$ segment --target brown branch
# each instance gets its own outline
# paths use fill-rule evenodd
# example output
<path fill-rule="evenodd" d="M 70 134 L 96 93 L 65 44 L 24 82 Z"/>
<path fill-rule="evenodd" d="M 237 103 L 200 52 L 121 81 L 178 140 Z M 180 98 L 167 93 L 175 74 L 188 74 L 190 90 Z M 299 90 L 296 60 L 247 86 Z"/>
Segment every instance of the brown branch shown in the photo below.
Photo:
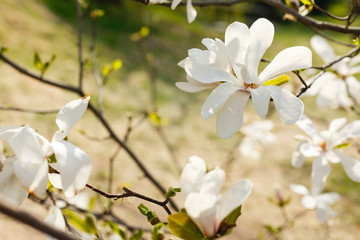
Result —
<path fill-rule="evenodd" d="M 169 203 L 170 199 L 168 198 L 163 201 L 159 201 L 141 194 L 135 192 L 125 187 L 123 187 L 123 189 L 125 193 L 121 194 L 110 194 L 103 191 L 89 184 L 86 184 L 86 188 L 87 187 L 93 191 L 107 198 L 116 200 L 129 197 L 135 197 L 152 203 L 160 206 L 164 208 L 165 211 L 169 214 L 171 214 L 171 212 L 167 205 Z"/>
<path fill-rule="evenodd" d="M 100 112 L 96 109 L 92 103 L 90 102 L 88 106 L 88 109 L 93 112 L 96 118 L 100 121 L 103 126 L 108 132 L 111 138 L 126 151 L 129 156 L 133 159 L 136 164 L 144 174 L 146 178 L 148 178 L 159 191 L 163 193 L 167 192 L 163 186 L 155 179 L 140 160 L 130 148 L 117 136 L 113 130 L 110 125 Z M 76 93 L 80 96 L 84 96 L 86 94 L 82 90 L 76 87 L 69 85 L 52 81 L 41 77 L 35 74 L 30 72 L 24 68 L 15 63 L 6 57 L 0 52 L 0 59 L 12 67 L 19 72 L 43 83 L 56 87 L 70 91 Z M 172 207 L 177 211 L 179 210 L 176 204 L 171 200 L 169 202 Z"/>
<path fill-rule="evenodd" d="M 348 21 L 351 15 L 352 11 L 352 9 L 351 9 L 349 14 L 347 16 L 343 17 L 341 17 L 334 15 L 318 6 L 316 3 L 313 3 L 313 7 L 320 12 L 334 19 L 344 21 Z"/>
<path fill-rule="evenodd" d="M 22 223 L 27 225 L 39 231 L 47 234 L 55 238 L 65 240 L 79 240 L 75 236 L 71 235 L 66 232 L 59 229 L 52 225 L 47 223 L 43 220 L 36 217 L 25 211 L 17 209 L 14 207 L 10 205 L 3 202 L 0 202 L 0 212 L 1 212 L 10 217 L 17 220 Z"/>
<path fill-rule="evenodd" d="M 59 109 L 51 110 L 38 110 L 34 109 L 20 108 L 14 107 L 0 106 L 0 110 L 5 111 L 15 111 L 27 113 L 44 114 L 54 114 L 59 112 Z"/>

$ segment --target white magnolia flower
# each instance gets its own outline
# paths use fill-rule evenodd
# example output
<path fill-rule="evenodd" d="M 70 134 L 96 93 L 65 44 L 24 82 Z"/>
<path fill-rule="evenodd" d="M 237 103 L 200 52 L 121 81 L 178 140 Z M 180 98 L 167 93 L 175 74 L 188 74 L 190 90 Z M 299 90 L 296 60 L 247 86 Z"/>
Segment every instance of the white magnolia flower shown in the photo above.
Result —
<path fill-rule="evenodd" d="M 308 209 L 315 209 L 317 217 L 320 222 L 320 223 L 329 222 L 332 218 L 336 216 L 336 213 L 331 209 L 329 205 L 332 205 L 340 199 L 340 195 L 334 192 L 320 194 L 320 191 L 316 190 L 313 188 L 310 193 L 306 187 L 302 185 L 298 184 L 290 184 L 290 189 L 294 192 L 303 195 L 302 202 L 303 206 Z"/>
<path fill-rule="evenodd" d="M 273 142 L 276 140 L 276 136 L 270 132 L 274 126 L 273 122 L 269 120 L 264 120 L 260 121 L 257 121 L 246 126 L 241 129 L 241 132 L 245 135 L 241 142 L 239 146 L 239 150 L 242 155 L 256 159 L 260 159 L 260 148 Z"/>
<path fill-rule="evenodd" d="M 221 108 L 217 121 L 217 131 L 220 137 L 225 138 L 231 137 L 241 128 L 243 121 L 243 113 L 246 103 L 251 96 L 253 104 L 258 115 L 263 118 L 267 115 L 270 98 L 272 98 L 280 118 L 287 124 L 293 124 L 299 119 L 303 112 L 304 107 L 302 101 L 289 92 L 275 85 L 271 85 L 270 81 L 287 72 L 310 67 L 312 63 L 312 54 L 308 48 L 301 46 L 291 47 L 280 52 L 265 68 L 259 75 L 258 68 L 262 57 L 272 42 L 274 34 L 274 25 L 266 19 L 260 18 L 249 29 L 244 23 L 235 22 L 229 25 L 225 33 L 225 43 L 220 40 L 210 41 L 206 39 L 204 43 L 208 49 L 202 52 L 196 49 L 189 51 L 189 57 L 182 62 L 188 77 L 188 82 L 177 84 L 181 89 L 185 88 L 189 91 L 201 90 L 207 87 L 216 87 L 209 96 L 202 107 L 201 114 L 205 120 L 211 117 Z M 204 84 L 199 86 L 198 83 Z"/>
<path fill-rule="evenodd" d="M 195 19 L 197 15 L 196 9 L 194 8 L 192 4 L 192 0 L 187 0 L 186 8 L 187 12 L 187 18 L 189 23 L 193 22 Z M 172 9 L 174 10 L 181 2 L 181 0 L 173 0 L 171 6 Z"/>
<path fill-rule="evenodd" d="M 0 174 L 0 190 L 2 197 L 13 199 L 16 204 L 20 204 L 27 196 L 27 192 L 31 193 L 40 198 L 44 196 L 46 191 L 49 179 L 55 187 L 64 189 L 64 192 L 67 197 L 71 197 L 84 187 L 90 174 L 91 166 L 90 157 L 79 148 L 64 140 L 73 126 L 81 117 L 85 111 L 90 98 L 87 96 L 84 98 L 72 101 L 65 105 L 60 111 L 56 119 L 57 124 L 60 130 L 55 133 L 52 142 L 49 141 L 27 125 L 23 127 L 5 127 L 0 129 L 0 140 L 7 141 L 15 156 L 5 160 L 5 165 Z M 53 154 L 55 154 L 57 162 L 50 165 L 61 174 L 49 174 L 49 167 L 48 158 Z M 20 191 L 20 185 L 24 190 Z"/>
<path fill-rule="evenodd" d="M 45 222 L 55 226 L 57 228 L 61 230 L 65 230 L 65 226 L 66 226 L 63 214 L 59 208 L 55 206 L 51 206 L 49 210 L 49 213 L 45 220 Z M 46 239 L 49 240 L 55 240 L 55 238 L 48 235 L 46 235 Z"/>
<path fill-rule="evenodd" d="M 304 131 L 309 137 L 302 137 L 303 140 L 294 153 L 292 157 L 292 165 L 296 167 L 301 167 L 306 157 L 315 157 L 312 169 L 312 180 L 315 188 L 322 189 L 324 183 L 331 170 L 329 162 L 336 163 L 341 162 L 349 178 L 356 182 L 360 182 L 360 161 L 357 160 L 341 152 L 339 148 L 347 139 L 360 137 L 360 120 L 356 120 L 345 126 L 347 120 L 343 118 L 334 119 L 330 124 L 328 130 L 318 133 L 311 120 L 305 116 L 301 116 L 303 117 L 296 123 L 298 127 Z"/>
<path fill-rule="evenodd" d="M 348 108 L 354 104 L 352 103 L 360 104 L 360 82 L 352 75 L 360 73 L 360 55 L 359 55 L 350 59 L 346 58 L 331 66 L 331 69 L 335 72 L 326 72 L 315 81 L 307 94 L 308 95 L 314 95 L 318 94 L 316 101 L 319 107 L 323 107 L 340 108 L 338 107 Z M 324 38 L 316 35 L 311 40 L 311 45 L 317 54 L 322 58 L 325 63 L 329 63 L 335 61 L 338 57 L 332 48 Z M 313 81 L 311 78 L 309 82 Z"/>
<path fill-rule="evenodd" d="M 182 172 L 180 180 L 181 190 L 183 196 L 185 200 L 185 208 L 188 214 L 199 227 L 205 236 L 209 237 L 213 236 L 217 233 L 219 226 L 223 219 L 246 200 L 251 193 L 253 188 L 253 185 L 251 181 L 247 179 L 234 184 L 227 192 L 224 197 L 221 196 L 220 191 L 224 181 L 225 175 L 224 171 L 218 168 L 206 173 L 206 166 L 204 161 L 200 158 L 196 156 L 192 156 L 189 160 Z"/>

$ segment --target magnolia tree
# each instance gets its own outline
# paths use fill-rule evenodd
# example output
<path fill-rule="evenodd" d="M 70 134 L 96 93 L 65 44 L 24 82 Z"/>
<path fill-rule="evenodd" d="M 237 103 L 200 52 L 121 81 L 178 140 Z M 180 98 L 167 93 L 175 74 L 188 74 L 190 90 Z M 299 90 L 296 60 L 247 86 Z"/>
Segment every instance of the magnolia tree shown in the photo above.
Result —
<path fill-rule="evenodd" d="M 338 215 L 332 208 L 343 197 L 327 186 L 327 181 L 332 172 L 342 170 L 334 166 L 340 162 L 349 180 L 360 183 L 360 162 L 356 157 L 356 144 L 351 145 L 360 135 L 360 120 L 343 118 L 327 119 L 330 123 L 328 130 L 318 131 L 311 119 L 304 114 L 308 106 L 302 101 L 316 95 L 315 103 L 319 109 L 329 108 L 337 114 L 351 113 L 357 117 L 360 110 L 360 82 L 357 77 L 360 72 L 360 49 L 358 19 L 360 5 L 357 0 L 342 2 L 341 6 L 348 9 L 348 14 L 343 17 L 337 16 L 319 6 L 316 0 L 259 0 L 254 3 L 284 12 L 283 21 L 294 21 L 317 33 L 304 46 L 290 46 L 277 53 L 273 59 L 265 59 L 264 55 L 271 47 L 276 31 L 273 22 L 262 16 L 248 24 L 237 21 L 228 23 L 222 30 L 223 34 L 214 39 L 203 35 L 202 49 L 189 45 L 186 59 L 171 63 L 183 69 L 183 80 L 173 80 L 173 87 L 192 94 L 203 91 L 208 94 L 199 111 L 204 121 L 217 114 L 215 130 L 219 139 L 239 137 L 229 154 L 234 156 L 234 148 L 242 156 L 237 159 L 231 156 L 225 164 L 209 164 L 194 153 L 188 152 L 188 161 L 184 166 L 177 160 L 174 149 L 162 128 L 166 119 L 160 117 L 157 103 L 155 82 L 151 82 L 152 108 L 146 111 L 141 119 L 149 119 L 166 147 L 180 175 L 175 186 L 170 186 L 167 181 L 160 181 L 153 172 L 160 166 L 147 164 L 128 144 L 128 138 L 136 126 L 130 117 L 125 137 L 120 137 L 114 129 L 113 123 L 106 118 L 103 90 L 110 74 L 123 66 L 119 59 L 104 67 L 101 74 L 98 68 L 95 48 L 96 32 L 96 20 L 104 15 L 104 10 L 93 7 L 93 1 L 76 1 L 78 39 L 79 75 L 77 83 L 69 84 L 48 79 L 45 73 L 55 58 L 44 63 L 37 53 L 34 57 L 34 65 L 40 72 L 32 72 L 8 56 L 6 46 L 0 46 L 0 58 L 4 65 L 26 75 L 28 80 L 56 87 L 64 92 L 76 93 L 79 97 L 63 105 L 54 119 L 58 129 L 50 140 L 28 124 L 19 126 L 0 126 L 0 211 L 5 214 L 37 229 L 45 234 L 47 239 L 151 239 L 155 240 L 180 238 L 186 240 L 230 238 L 239 218 L 243 215 L 252 214 L 241 208 L 249 202 L 253 191 L 257 186 L 252 178 L 238 177 L 226 191 L 222 191 L 230 165 L 239 164 L 247 158 L 257 159 L 256 164 L 267 160 L 261 149 L 279 139 L 274 130 L 274 124 L 268 117 L 273 105 L 282 123 L 276 126 L 294 125 L 307 135 L 293 137 L 301 142 L 288 159 L 294 173 L 310 160 L 311 169 L 306 170 L 305 185 L 289 182 L 287 186 L 275 185 L 276 197 L 271 200 L 284 216 L 281 225 L 265 225 L 266 232 L 257 239 L 278 239 L 308 212 L 315 211 L 318 222 L 328 230 Z M 107 132 L 108 136 L 118 147 L 116 153 L 110 160 L 109 175 L 109 188 L 106 190 L 89 183 L 92 166 L 88 149 L 75 146 L 68 137 L 70 131 L 82 117 L 88 110 Z M 122 187 L 120 194 L 112 191 L 114 171 L 125 172 L 126 169 L 114 169 L 114 159 L 121 149 L 126 153 L 156 190 L 164 194 L 162 200 L 158 200 L 147 194 L 147 189 Z M 190 24 L 200 15 L 203 8 L 220 5 L 229 7 L 251 1 L 244 0 L 226 1 L 138 1 L 143 3 L 163 5 L 177 12 L 181 5 L 186 5 L 187 20 Z M 89 83 L 84 80 L 83 21 L 88 18 L 91 22 L 92 38 L 90 49 L 97 94 L 90 96 L 85 93 Z M 138 211 L 144 216 L 136 221 L 139 225 L 133 226 L 114 213 L 114 201 L 131 197 L 139 199 Z M 49 210 L 46 219 L 40 219 L 19 208 L 27 198 Z M 305 210 L 293 216 L 289 215 L 286 210 L 290 204 L 300 206 L 300 202 L 290 201 L 290 196 L 285 198 L 282 187 L 304 196 L 300 200 Z M 139 42 L 150 33 L 147 28 L 131 35 L 132 41 Z M 248 102 L 252 103 L 252 108 L 262 120 L 254 121 L 243 121 L 252 112 Z M 340 54 L 330 46 L 329 42 L 348 47 L 348 52 Z M 332 37 L 331 32 L 336 32 L 351 36 L 353 42 Z M 4 106 L 0 110 L 26 112 L 30 109 Z M 323 60 L 323 65 L 313 65 L 313 59 L 316 54 Z M 103 202 L 96 212 L 93 208 L 95 201 Z M 145 54 L 139 43 L 139 54 L 146 60 Z M 31 110 L 34 114 L 45 113 L 38 110 Z M 280 150 L 286 146 L 273 145 Z M 152 208 L 157 205 L 157 214 Z M 91 198 L 89 192 L 98 197 Z"/>

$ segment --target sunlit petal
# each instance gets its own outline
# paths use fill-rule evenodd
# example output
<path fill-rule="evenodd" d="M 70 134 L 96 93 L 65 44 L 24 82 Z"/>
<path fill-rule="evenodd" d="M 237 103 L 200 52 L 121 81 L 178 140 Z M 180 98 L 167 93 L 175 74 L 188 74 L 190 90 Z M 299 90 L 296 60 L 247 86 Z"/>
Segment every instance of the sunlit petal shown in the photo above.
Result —
<path fill-rule="evenodd" d="M 45 222 L 50 224 L 61 230 L 65 230 L 65 226 L 66 226 L 63 214 L 59 208 L 53 205 L 52 205 L 49 210 L 48 216 L 46 217 Z M 55 240 L 55 238 L 50 236 L 46 235 L 46 239 L 49 240 Z"/>
<path fill-rule="evenodd" d="M 315 158 L 312 167 L 312 172 L 311 177 L 312 175 L 313 188 L 314 186 L 316 190 L 313 191 L 317 192 L 320 192 L 319 189 L 322 189 L 327 178 L 331 170 L 331 168 L 328 162 L 323 154 L 320 154 L 319 156 Z"/>
<path fill-rule="evenodd" d="M 200 193 L 206 193 L 219 194 L 222 187 L 223 183 L 225 179 L 225 172 L 221 169 L 217 167 L 213 170 L 209 172 L 202 178 L 201 185 L 200 190 L 199 188 Z"/>
<path fill-rule="evenodd" d="M 221 69 L 216 68 L 209 65 L 200 64 L 195 62 L 186 62 L 185 65 L 185 69 L 187 74 L 198 81 L 204 83 L 225 82 L 234 82 L 234 83 L 238 81 L 232 74 Z"/>
<path fill-rule="evenodd" d="M 245 106 L 250 94 L 248 92 L 240 91 L 236 91 L 228 100 L 224 105 L 220 111 L 218 118 L 217 117 L 216 127 L 218 135 L 222 138 L 228 138 L 234 135 L 241 127 L 243 123 L 243 113 Z"/>
<path fill-rule="evenodd" d="M 270 96 L 271 92 L 266 89 L 265 87 L 260 86 L 259 88 L 255 89 L 250 89 L 252 100 L 255 110 L 257 113 L 261 118 L 265 118 L 266 115 L 268 111 L 269 102 L 270 100 Z"/>
<path fill-rule="evenodd" d="M 227 27 L 225 34 L 225 43 L 227 50 L 232 66 L 234 66 L 236 62 L 237 63 L 244 63 L 246 52 L 249 46 L 250 42 L 250 32 L 249 28 L 245 24 L 238 22 L 234 22 Z"/>
<path fill-rule="evenodd" d="M 269 85 L 264 87 L 271 92 L 271 95 L 274 101 L 275 107 L 282 121 L 286 124 L 293 124 L 297 121 L 299 120 L 303 113 L 304 109 L 304 105 L 302 101 L 298 98 L 289 92 L 277 86 L 273 86 Z"/>
<path fill-rule="evenodd" d="M 300 143 L 299 145 L 295 151 L 293 152 L 292 157 L 292 161 L 291 159 L 292 166 L 298 168 L 302 166 L 305 161 L 305 157 L 306 158 L 300 151 L 301 145 Z"/>
<path fill-rule="evenodd" d="M 187 18 L 189 23 L 193 22 L 195 19 L 197 15 L 196 9 L 194 8 L 192 4 L 192 0 L 187 0 L 186 8 L 187 12 Z"/>
<path fill-rule="evenodd" d="M 339 151 L 334 151 L 335 153 L 340 159 L 345 171 L 350 179 L 351 179 L 356 182 L 360 182 L 360 161 L 345 154 Z"/>
<path fill-rule="evenodd" d="M 299 184 L 290 184 L 289 186 L 292 191 L 299 194 L 304 195 L 308 195 L 309 193 L 308 189 L 304 186 Z"/>
<path fill-rule="evenodd" d="M 309 136 L 311 137 L 317 134 L 317 130 L 313 124 L 313 123 L 309 118 L 304 115 L 302 115 L 302 116 L 296 123 L 297 126 L 302 130 Z"/>
<path fill-rule="evenodd" d="M 184 198 L 185 199 L 186 199 L 188 195 L 192 192 L 199 190 L 199 186 L 201 182 L 202 177 L 205 175 L 206 171 L 206 165 L 204 161 L 199 157 L 195 156 L 191 156 L 193 157 L 190 157 L 188 162 L 185 166 L 183 170 L 181 175 L 180 180 L 181 191 Z"/>
<path fill-rule="evenodd" d="M 57 161 L 59 165 L 59 170 L 60 172 L 62 185 L 64 189 L 64 194 L 68 197 L 72 197 L 78 193 L 86 184 L 90 174 L 91 168 L 91 164 L 89 156 L 79 148 L 70 143 L 66 141 L 57 141 L 52 144 Z"/>
<path fill-rule="evenodd" d="M 311 45 L 312 47 L 319 56 L 323 59 L 325 63 L 329 63 L 336 59 L 336 56 L 332 48 L 324 38 L 317 35 L 316 35 L 311 38 Z"/>

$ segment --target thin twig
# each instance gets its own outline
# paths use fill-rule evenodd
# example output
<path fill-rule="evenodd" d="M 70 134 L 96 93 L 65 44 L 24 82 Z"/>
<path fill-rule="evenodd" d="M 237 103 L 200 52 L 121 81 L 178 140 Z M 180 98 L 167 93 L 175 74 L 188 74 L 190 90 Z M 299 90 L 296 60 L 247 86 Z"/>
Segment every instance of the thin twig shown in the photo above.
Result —
<path fill-rule="evenodd" d="M 344 21 L 348 21 L 352 12 L 352 10 L 350 10 L 350 12 L 347 16 L 343 17 L 340 17 L 332 14 L 324 9 L 323 9 L 320 7 L 315 3 L 313 3 L 313 7 L 320 12 L 334 19 Z"/>
<path fill-rule="evenodd" d="M 82 89 L 83 79 L 83 66 L 84 64 L 82 54 L 82 23 L 83 17 L 81 7 L 79 0 L 76 0 L 77 18 L 78 22 L 77 26 L 78 44 L 78 54 L 79 70 L 79 74 L 78 83 L 79 89 Z"/>
<path fill-rule="evenodd" d="M 44 114 L 54 114 L 59 112 L 59 109 L 51 110 L 40 110 L 34 109 L 20 108 L 14 107 L 0 106 L 0 110 L 5 111 L 15 111 L 27 113 Z"/>

